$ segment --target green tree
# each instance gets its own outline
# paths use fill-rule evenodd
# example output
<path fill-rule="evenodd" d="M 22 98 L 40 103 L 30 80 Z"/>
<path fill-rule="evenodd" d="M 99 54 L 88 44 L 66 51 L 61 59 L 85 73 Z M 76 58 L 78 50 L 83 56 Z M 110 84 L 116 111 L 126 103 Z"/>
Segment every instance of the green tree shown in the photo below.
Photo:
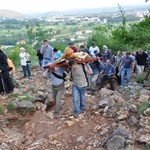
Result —
<path fill-rule="evenodd" d="M 51 28 L 49 29 L 44 29 L 44 27 L 43 27 L 39 24 L 38 23 L 34 26 L 32 26 L 26 25 L 27 35 L 27 36 L 29 40 L 29 42 L 28 40 L 29 44 L 33 44 L 34 42 L 34 48 L 37 49 L 41 44 L 44 39 L 50 39 L 50 38 L 52 34 L 52 30 Z"/>

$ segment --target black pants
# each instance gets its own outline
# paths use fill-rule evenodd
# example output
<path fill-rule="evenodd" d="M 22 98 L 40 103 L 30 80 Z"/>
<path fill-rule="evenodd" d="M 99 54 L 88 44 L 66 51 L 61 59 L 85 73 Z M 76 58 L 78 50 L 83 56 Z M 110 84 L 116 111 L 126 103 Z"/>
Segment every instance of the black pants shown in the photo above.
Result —
<path fill-rule="evenodd" d="M 100 88 L 103 88 L 103 86 L 106 80 L 107 81 L 108 81 L 110 85 L 112 91 L 113 90 L 114 90 L 113 78 L 109 78 L 108 76 L 104 75 L 102 78 L 100 86 Z"/>
<path fill-rule="evenodd" d="M 118 84 L 121 85 L 121 75 L 118 76 L 119 70 L 118 66 L 117 68 L 116 66 L 116 72 L 115 76 L 116 74 Z"/>

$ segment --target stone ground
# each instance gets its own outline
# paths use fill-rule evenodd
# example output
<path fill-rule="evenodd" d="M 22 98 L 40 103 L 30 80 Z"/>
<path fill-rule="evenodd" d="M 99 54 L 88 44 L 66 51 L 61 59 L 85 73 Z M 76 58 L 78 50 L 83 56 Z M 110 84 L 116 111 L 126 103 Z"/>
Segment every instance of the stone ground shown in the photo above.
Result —
<path fill-rule="evenodd" d="M 52 98 L 50 87 L 50 83 L 47 79 L 43 79 L 42 75 L 42 71 L 39 67 L 36 69 L 32 69 L 33 79 L 20 79 L 22 75 L 21 70 L 17 70 L 16 74 L 16 78 L 19 83 L 20 87 L 15 89 L 14 94 L 4 95 L 0 95 L 0 106 L 3 106 L 4 112 L 0 116 L 0 121 L 1 125 L 0 132 L 0 150 L 6 149 L 17 150 L 76 150 L 102 150 L 106 148 L 102 147 L 102 142 L 107 135 L 111 133 L 110 128 L 117 124 L 116 118 L 108 117 L 103 114 L 103 110 L 98 107 L 100 96 L 98 91 L 96 96 L 91 96 L 88 90 L 86 95 L 87 99 L 86 106 L 86 111 L 81 114 L 76 118 L 72 115 L 73 108 L 72 103 L 72 97 L 70 88 L 70 84 L 66 85 L 66 90 L 63 96 L 62 107 L 61 113 L 62 117 L 55 119 L 53 115 L 54 107 L 56 106 L 53 106 L 46 111 L 45 108 L 45 104 L 39 102 L 35 102 L 40 108 L 32 112 L 24 113 L 19 113 L 22 111 L 8 111 L 7 106 L 9 102 L 16 98 L 13 96 L 17 93 L 23 96 L 27 94 L 34 97 L 34 100 L 37 95 L 48 95 L 48 98 L 51 102 Z M 133 144 L 129 150 L 146 150 L 145 144 L 139 143 L 138 142 Z M 119 88 L 116 83 L 116 90 L 120 89 Z"/>

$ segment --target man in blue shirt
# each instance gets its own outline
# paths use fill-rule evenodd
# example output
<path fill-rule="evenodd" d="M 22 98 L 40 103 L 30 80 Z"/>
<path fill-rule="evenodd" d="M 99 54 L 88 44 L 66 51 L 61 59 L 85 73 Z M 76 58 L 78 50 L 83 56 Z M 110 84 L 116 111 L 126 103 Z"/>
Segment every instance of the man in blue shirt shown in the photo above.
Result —
<path fill-rule="evenodd" d="M 111 61 L 109 58 L 106 62 L 106 66 L 105 64 L 104 69 L 99 73 L 101 74 L 105 73 L 104 74 L 102 78 L 100 85 L 100 88 L 103 88 L 103 85 L 106 80 L 108 80 L 108 81 L 110 84 L 111 90 L 114 90 L 113 76 L 115 75 L 115 69 L 113 65 L 112 66 Z"/>
<path fill-rule="evenodd" d="M 126 54 L 121 60 L 121 62 L 119 68 L 123 67 L 121 68 L 123 69 L 118 69 L 121 70 L 121 86 L 124 86 L 125 74 L 126 76 L 127 83 L 131 82 L 130 81 L 130 74 L 133 73 L 134 67 L 134 61 L 132 57 L 130 56 L 130 52 L 126 52 Z M 132 67 L 132 71 L 131 69 Z"/>

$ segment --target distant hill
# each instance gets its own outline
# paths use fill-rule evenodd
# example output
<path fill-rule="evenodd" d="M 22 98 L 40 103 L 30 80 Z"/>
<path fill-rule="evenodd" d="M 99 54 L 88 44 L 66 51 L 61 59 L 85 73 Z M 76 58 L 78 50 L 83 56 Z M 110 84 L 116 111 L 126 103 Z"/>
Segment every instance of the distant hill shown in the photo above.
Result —
<path fill-rule="evenodd" d="M 15 11 L 4 9 L 0 9 L 0 17 L 12 18 L 25 17 L 25 15 L 21 13 Z"/>
<path fill-rule="evenodd" d="M 79 15 L 92 14 L 90 15 L 95 14 L 102 14 L 107 13 L 118 12 L 118 7 L 116 6 L 117 7 L 112 7 L 96 8 L 79 8 L 70 10 L 62 11 L 52 11 L 44 13 L 36 14 L 35 15 L 35 16 L 40 17 L 47 17 L 58 16 L 56 15 L 60 16 L 75 15 Z M 138 6 L 122 6 L 122 8 L 128 12 L 135 10 L 147 10 L 148 8 L 148 6 L 142 5 L 144 6 L 140 5 L 142 6 L 136 5 Z"/>

